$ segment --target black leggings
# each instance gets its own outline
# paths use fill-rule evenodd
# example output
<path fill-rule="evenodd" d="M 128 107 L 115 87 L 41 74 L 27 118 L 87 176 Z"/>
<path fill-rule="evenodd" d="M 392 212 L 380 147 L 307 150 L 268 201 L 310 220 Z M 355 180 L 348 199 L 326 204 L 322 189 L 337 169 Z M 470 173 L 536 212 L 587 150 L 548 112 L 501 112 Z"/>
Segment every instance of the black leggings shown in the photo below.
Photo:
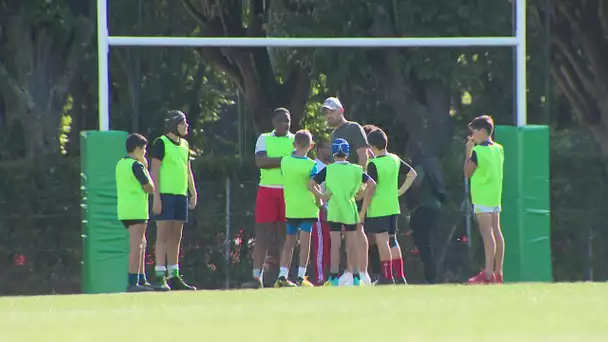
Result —
<path fill-rule="evenodd" d="M 417 208 L 412 212 L 410 220 L 410 228 L 412 229 L 413 233 L 414 242 L 420 254 L 423 263 L 426 283 L 435 284 L 436 270 L 435 260 L 431 243 L 433 233 L 436 229 L 440 218 L 440 211 L 438 208 L 425 206 L 422 206 Z"/>

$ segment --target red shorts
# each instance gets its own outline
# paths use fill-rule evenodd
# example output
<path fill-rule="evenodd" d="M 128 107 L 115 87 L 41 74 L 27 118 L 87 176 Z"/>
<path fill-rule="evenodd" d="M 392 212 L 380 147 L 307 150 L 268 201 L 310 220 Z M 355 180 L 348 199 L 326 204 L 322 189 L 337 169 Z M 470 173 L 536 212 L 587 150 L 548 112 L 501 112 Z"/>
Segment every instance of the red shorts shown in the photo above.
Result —
<path fill-rule="evenodd" d="M 324 217 L 320 217 L 318 222 L 313 227 L 313 231 L 311 236 L 312 240 L 311 257 L 311 261 L 313 265 L 314 273 L 314 278 L 313 282 L 317 285 L 323 285 L 327 277 L 327 273 L 330 266 L 330 228 Z"/>
<path fill-rule="evenodd" d="M 284 196 L 283 189 L 271 188 L 260 186 L 259 185 L 256 199 L 255 220 L 256 223 L 269 223 L 286 222 Z"/>

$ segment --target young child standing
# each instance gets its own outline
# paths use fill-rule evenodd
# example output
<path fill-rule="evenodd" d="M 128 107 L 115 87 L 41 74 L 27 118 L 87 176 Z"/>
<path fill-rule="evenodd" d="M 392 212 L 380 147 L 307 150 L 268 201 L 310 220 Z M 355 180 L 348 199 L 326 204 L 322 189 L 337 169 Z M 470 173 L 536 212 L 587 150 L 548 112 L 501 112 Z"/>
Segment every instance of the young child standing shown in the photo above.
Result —
<path fill-rule="evenodd" d="M 400 212 L 399 196 L 403 195 L 410 187 L 416 178 L 416 172 L 398 156 L 387 151 L 388 137 L 382 129 L 378 128 L 371 131 L 368 135 L 368 142 L 375 158 L 370 159 L 368 166 L 368 174 L 377 184 L 376 190 L 371 201 L 365 225 L 368 233 L 375 235 L 382 268 L 382 275 L 377 284 L 407 284 L 404 272 L 402 252 L 396 238 L 397 224 Z M 399 188 L 398 183 L 400 173 L 406 175 L 404 183 Z M 393 268 L 396 273 L 393 277 Z"/>
<path fill-rule="evenodd" d="M 117 212 L 118 218 L 129 231 L 129 249 L 128 292 L 137 292 L 153 290 L 147 282 L 145 274 L 145 256 L 146 242 L 145 233 L 149 217 L 148 198 L 149 194 L 154 192 L 154 186 L 147 170 L 146 149 L 148 140 L 140 134 L 135 133 L 129 135 L 126 141 L 126 149 L 127 155 L 118 161 L 115 171 L 117 194 Z"/>
<path fill-rule="evenodd" d="M 325 201 L 329 201 L 327 218 L 330 229 L 331 250 L 330 275 L 327 286 L 339 286 L 339 275 L 341 232 L 343 226 L 345 230 L 347 258 L 351 260 L 353 271 L 353 286 L 361 286 L 361 281 L 359 263 L 357 256 L 358 248 L 357 241 L 357 225 L 364 221 L 370 202 L 376 187 L 376 182 L 366 174 L 361 166 L 349 163 L 348 158 L 350 147 L 346 139 L 338 138 L 333 141 L 331 150 L 335 161 L 317 174 L 309 183 L 309 189 Z M 356 196 L 362 185 L 366 183 L 367 187 L 360 213 L 357 208 Z M 322 194 L 318 186 L 324 182 L 326 186 L 326 193 Z"/>
<path fill-rule="evenodd" d="M 327 203 L 323 203 L 319 208 L 320 210 L 318 222 L 313 226 L 311 250 L 311 256 L 315 278 L 314 276 L 314 281 L 315 285 L 319 286 L 325 283 L 330 264 L 330 230 L 327 221 Z M 324 139 L 318 139 L 315 144 L 317 155 L 315 161 L 319 172 L 325 168 L 330 162 L 330 147 L 328 141 Z M 322 192 L 325 190 L 325 184 L 320 184 Z"/>
<path fill-rule="evenodd" d="M 504 151 L 501 145 L 493 141 L 491 137 L 494 127 L 493 119 L 488 115 L 476 117 L 469 125 L 471 135 L 466 144 L 466 162 L 464 171 L 465 175 L 471 179 L 471 195 L 473 204 L 484 246 L 485 256 L 485 268 L 477 275 L 469 279 L 469 284 L 503 283 L 504 238 L 500 226 L 500 219 L 503 175 Z"/>
<path fill-rule="evenodd" d="M 312 283 L 307 280 L 306 273 L 310 253 L 311 235 L 312 230 L 318 219 L 319 209 L 316 197 L 308 188 L 308 181 L 317 174 L 317 164 L 307 156 L 314 145 L 311 133 L 306 130 L 301 130 L 295 133 L 293 146 L 295 150 L 292 156 L 281 158 L 281 170 L 283 177 L 285 212 L 287 222 L 286 229 L 286 238 L 281 255 L 279 276 L 274 287 L 293 287 L 297 286 L 312 287 Z M 293 283 L 289 279 L 289 266 L 298 236 L 298 230 L 300 241 L 300 252 L 297 282 Z"/>

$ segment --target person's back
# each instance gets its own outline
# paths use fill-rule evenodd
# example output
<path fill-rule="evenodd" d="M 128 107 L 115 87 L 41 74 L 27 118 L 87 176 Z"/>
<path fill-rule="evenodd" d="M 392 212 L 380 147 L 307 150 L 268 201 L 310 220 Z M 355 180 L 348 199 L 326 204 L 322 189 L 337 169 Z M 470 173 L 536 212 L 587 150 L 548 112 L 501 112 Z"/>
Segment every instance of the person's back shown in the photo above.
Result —
<path fill-rule="evenodd" d="M 314 160 L 307 157 L 292 156 L 281 159 L 281 170 L 283 177 L 286 218 L 296 218 L 317 219 L 319 210 L 316 202 L 314 194 L 308 190 L 308 183 L 311 177 L 316 174 L 317 166 Z"/>
<path fill-rule="evenodd" d="M 503 146 L 493 141 L 488 141 L 478 145 L 473 148 L 474 158 L 477 164 L 477 168 L 471 178 L 471 194 L 473 204 L 480 206 L 493 207 L 501 207 L 503 175 L 504 153 Z"/>
<path fill-rule="evenodd" d="M 386 155 L 374 158 L 370 160 L 370 164 L 374 163 L 377 174 L 377 185 L 375 194 L 372 198 L 368 212 L 368 217 L 370 218 L 401 214 L 399 202 L 399 187 L 398 182 L 401 163 L 401 158 L 391 153 L 386 154 Z"/>
<path fill-rule="evenodd" d="M 325 167 L 326 173 L 325 184 L 328 192 L 332 194 L 331 199 L 331 203 L 328 207 L 328 222 L 333 222 L 345 224 L 356 224 L 360 222 L 356 201 L 355 197 L 362 185 L 363 170 L 361 166 L 345 162 L 336 162 Z"/>

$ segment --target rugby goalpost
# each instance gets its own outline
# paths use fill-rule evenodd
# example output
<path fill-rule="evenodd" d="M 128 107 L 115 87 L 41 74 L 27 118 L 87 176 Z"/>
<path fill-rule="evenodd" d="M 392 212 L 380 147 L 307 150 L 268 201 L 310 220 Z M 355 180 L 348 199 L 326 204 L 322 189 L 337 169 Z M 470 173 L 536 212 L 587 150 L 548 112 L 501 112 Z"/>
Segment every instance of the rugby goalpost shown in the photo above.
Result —
<path fill-rule="evenodd" d="M 341 47 L 360 48 L 444 47 L 510 47 L 516 49 L 515 97 L 516 101 L 516 126 L 497 126 L 497 138 L 505 147 L 505 191 L 503 197 L 503 224 L 508 247 L 505 259 L 505 277 L 507 281 L 548 281 L 552 279 L 550 261 L 548 183 L 548 128 L 543 126 L 527 126 L 526 31 L 526 0 L 515 0 L 515 35 L 504 37 L 417 37 L 395 38 L 324 38 L 318 37 L 296 38 L 206 37 L 156 37 L 134 36 L 110 36 L 108 29 L 107 0 L 97 0 L 99 95 L 99 132 L 82 132 L 83 151 L 101 149 L 108 150 L 108 146 L 118 137 L 124 139 L 125 133 L 110 132 L 109 83 L 109 46 L 138 47 L 229 47 L 337 48 Z M 103 166 L 91 158 L 83 162 L 83 206 L 86 217 L 83 221 L 84 257 L 84 292 L 112 292 L 116 285 L 109 285 L 104 289 L 87 287 L 86 283 L 94 283 L 96 272 L 107 271 L 112 266 L 102 261 L 108 258 L 99 255 L 92 240 L 95 235 L 95 217 L 88 212 L 97 210 L 93 202 L 95 186 L 89 185 L 96 182 L 84 171 L 93 169 L 101 175 Z M 106 202 L 99 204 L 101 211 L 105 210 L 106 221 L 111 211 L 116 209 Z M 110 191 L 113 185 L 108 178 L 104 184 L 96 187 Z M 110 227 L 109 223 L 99 221 L 99 227 Z M 534 149 L 524 148 L 523 144 L 534 144 Z M 119 158 L 121 151 L 111 158 Z"/>

